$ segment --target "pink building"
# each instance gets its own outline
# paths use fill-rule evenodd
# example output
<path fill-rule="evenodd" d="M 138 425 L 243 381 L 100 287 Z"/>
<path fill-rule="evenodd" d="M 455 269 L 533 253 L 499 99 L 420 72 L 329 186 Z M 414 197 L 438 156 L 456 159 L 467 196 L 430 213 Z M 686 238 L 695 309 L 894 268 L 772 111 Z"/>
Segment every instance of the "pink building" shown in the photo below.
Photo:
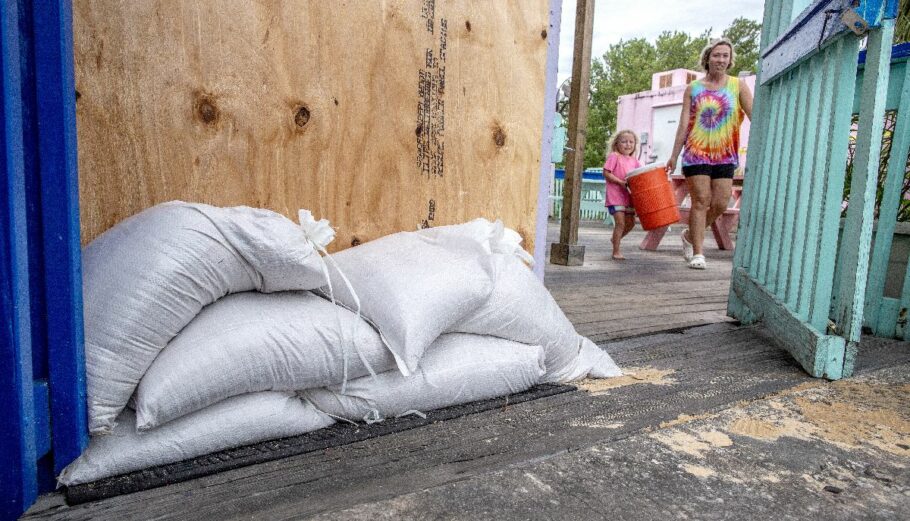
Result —
<path fill-rule="evenodd" d="M 674 70 L 656 73 L 652 76 L 651 90 L 618 97 L 617 129 L 630 129 L 636 132 L 642 143 L 639 158 L 642 163 L 647 163 L 666 160 L 672 150 L 682 106 L 682 97 L 686 87 L 693 80 L 702 78 L 705 73 L 684 69 Z M 750 122 L 747 118 L 741 127 L 740 150 L 741 168 L 745 163 L 745 156 L 748 143 Z M 754 93 L 755 74 L 741 76 Z"/>

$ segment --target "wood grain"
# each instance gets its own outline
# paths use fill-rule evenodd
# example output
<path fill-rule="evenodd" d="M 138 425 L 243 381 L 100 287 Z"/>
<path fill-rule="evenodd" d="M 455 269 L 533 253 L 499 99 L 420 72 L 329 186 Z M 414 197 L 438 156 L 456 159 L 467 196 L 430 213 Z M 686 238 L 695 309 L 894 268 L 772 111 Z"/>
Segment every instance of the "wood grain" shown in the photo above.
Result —
<path fill-rule="evenodd" d="M 270 208 L 295 219 L 299 207 L 331 220 L 339 233 L 332 249 L 337 250 L 396 231 L 459 222 L 477 217 L 498 218 L 521 233 L 530 252 L 533 246 L 543 114 L 548 12 L 546 0 L 511 2 L 393 0 L 381 2 L 255 2 L 224 0 L 218 2 L 75 0 L 74 22 L 82 234 L 83 245 L 125 217 L 161 202 L 178 199 L 222 205 L 247 205 Z M 420 101 L 435 116 L 430 125 L 418 119 Z M 434 137 L 420 165 L 418 143 Z M 420 95 L 420 73 L 436 82 Z M 436 159 L 429 175 L 422 169 Z"/>

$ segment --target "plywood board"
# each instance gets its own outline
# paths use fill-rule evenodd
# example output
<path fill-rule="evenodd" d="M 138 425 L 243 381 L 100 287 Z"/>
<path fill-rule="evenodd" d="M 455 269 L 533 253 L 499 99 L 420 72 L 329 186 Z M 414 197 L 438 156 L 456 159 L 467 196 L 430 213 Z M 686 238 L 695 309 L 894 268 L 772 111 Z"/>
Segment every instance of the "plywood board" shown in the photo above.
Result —
<path fill-rule="evenodd" d="M 124 218 L 163 201 L 178 199 L 221 205 L 247 205 L 269 208 L 295 218 L 298 208 L 310 209 L 319 218 L 329 218 L 338 231 L 334 251 L 396 231 L 460 222 L 477 217 L 499 218 L 520 232 L 532 252 L 543 118 L 548 0 L 514 2 L 410 0 L 326 2 L 172 1 L 74 0 L 74 21 L 82 238 L 84 244 Z"/>

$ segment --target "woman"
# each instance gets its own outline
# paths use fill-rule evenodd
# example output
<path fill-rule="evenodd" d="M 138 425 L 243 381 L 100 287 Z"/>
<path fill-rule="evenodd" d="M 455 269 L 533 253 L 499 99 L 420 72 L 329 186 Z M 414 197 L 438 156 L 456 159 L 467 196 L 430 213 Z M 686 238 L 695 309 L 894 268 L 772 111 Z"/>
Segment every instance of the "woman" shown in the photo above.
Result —
<path fill-rule="evenodd" d="M 668 171 L 674 172 L 679 153 L 683 150 L 682 171 L 688 185 L 691 201 L 688 228 L 682 232 L 683 254 L 690 268 L 705 269 L 706 265 L 703 249 L 705 231 L 726 209 L 731 194 L 733 173 L 738 166 L 739 132 L 744 114 L 751 119 L 752 95 L 746 83 L 726 73 L 734 64 L 736 55 L 729 39 L 722 38 L 709 43 L 701 52 L 701 65 L 706 72 L 706 76 L 689 84 L 685 91 L 680 119 L 673 150 L 667 162 Z"/>

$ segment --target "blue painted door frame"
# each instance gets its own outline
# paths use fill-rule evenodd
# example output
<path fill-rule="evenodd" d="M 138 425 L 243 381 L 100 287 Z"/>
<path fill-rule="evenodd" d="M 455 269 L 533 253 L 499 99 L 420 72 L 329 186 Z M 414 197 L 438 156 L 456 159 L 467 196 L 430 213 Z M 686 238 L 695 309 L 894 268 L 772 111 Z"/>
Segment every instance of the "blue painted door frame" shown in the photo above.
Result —
<path fill-rule="evenodd" d="M 0 137 L 0 310 L 4 319 L 0 328 L 0 487 L 0 519 L 15 518 L 31 504 L 40 492 L 53 489 L 55 474 L 81 453 L 87 442 L 82 315 L 81 270 L 71 6 L 69 0 L 1 0 L 0 5 L 0 59 L 2 66 L 0 93 L 3 122 Z"/>

